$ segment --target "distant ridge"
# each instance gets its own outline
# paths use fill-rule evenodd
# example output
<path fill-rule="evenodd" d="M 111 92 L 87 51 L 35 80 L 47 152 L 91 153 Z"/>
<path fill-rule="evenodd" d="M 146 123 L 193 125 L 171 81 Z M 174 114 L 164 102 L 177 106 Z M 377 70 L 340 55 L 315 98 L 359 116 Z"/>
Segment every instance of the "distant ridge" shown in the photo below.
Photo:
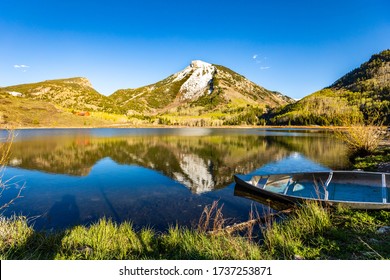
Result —
<path fill-rule="evenodd" d="M 23 98 L 51 102 L 64 108 L 68 108 L 78 110 L 103 111 L 108 112 L 114 112 L 116 111 L 110 99 L 96 91 L 88 79 L 81 77 L 77 77 L 75 78 L 48 80 L 41 82 L 11 86 L 1 88 L 1 91 L 6 92 L 15 92 L 20 93 Z"/>
<path fill-rule="evenodd" d="M 336 89 L 347 89 L 356 92 L 376 91 L 380 94 L 383 93 L 387 94 L 390 86 L 390 49 L 377 54 L 372 55 L 370 59 L 359 67 L 353 70 L 342 77 L 332 84 L 329 88 Z"/>

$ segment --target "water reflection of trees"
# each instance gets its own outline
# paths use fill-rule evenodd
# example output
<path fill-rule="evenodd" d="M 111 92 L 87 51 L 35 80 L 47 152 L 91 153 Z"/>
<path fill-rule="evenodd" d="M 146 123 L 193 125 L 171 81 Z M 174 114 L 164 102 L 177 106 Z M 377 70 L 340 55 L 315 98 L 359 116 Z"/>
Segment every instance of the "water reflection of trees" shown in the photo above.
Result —
<path fill-rule="evenodd" d="M 16 142 L 13 148 L 10 164 L 26 169 L 38 170 L 53 173 L 86 176 L 97 162 L 105 157 L 109 157 L 119 164 L 130 165 L 136 165 L 159 171 L 169 177 L 181 182 L 195 192 L 199 193 L 223 187 L 232 181 L 232 175 L 236 173 L 247 173 L 256 169 L 268 162 L 283 158 L 293 151 L 301 153 L 314 161 L 319 162 L 334 168 L 344 167 L 346 163 L 345 147 L 330 137 L 295 137 L 243 135 L 176 136 L 166 135 L 119 137 L 95 137 L 91 135 L 81 135 L 72 137 L 66 136 L 47 138 Z"/>

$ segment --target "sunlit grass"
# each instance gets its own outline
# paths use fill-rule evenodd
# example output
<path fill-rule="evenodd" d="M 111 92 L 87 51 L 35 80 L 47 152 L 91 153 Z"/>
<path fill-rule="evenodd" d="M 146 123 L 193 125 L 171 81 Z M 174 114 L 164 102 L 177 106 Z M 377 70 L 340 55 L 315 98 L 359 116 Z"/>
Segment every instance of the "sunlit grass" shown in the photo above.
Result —
<path fill-rule="evenodd" d="M 376 171 L 378 168 L 379 164 L 383 163 L 390 162 L 390 147 L 383 147 L 376 149 L 372 154 L 364 157 L 360 157 L 354 158 L 354 166 L 352 166 L 356 169 L 361 169 L 369 171 Z"/>
<path fill-rule="evenodd" d="M 264 240 L 269 256 L 275 258 L 288 259 L 292 259 L 297 256 L 306 256 L 315 257 L 319 252 L 312 248 L 307 244 L 311 237 L 323 233 L 331 224 L 331 219 L 328 210 L 315 203 L 310 204 L 304 205 L 292 214 L 287 220 L 282 223 L 277 223 L 267 224 L 267 227 L 264 231 Z"/>
<path fill-rule="evenodd" d="M 119 225 L 107 219 L 103 219 L 89 227 L 78 226 L 70 230 L 67 230 L 61 244 L 61 248 L 55 257 L 61 259 L 138 259 L 145 258 L 153 249 L 153 240 L 155 236 L 154 232 L 149 229 L 144 229 L 137 233 L 133 229 L 132 225 L 126 222 Z"/>
<path fill-rule="evenodd" d="M 214 207 L 210 214 L 208 226 L 201 229 L 186 228 L 178 225 L 172 226 L 165 233 L 158 233 L 148 227 L 138 231 L 134 230 L 132 224 L 127 222 L 120 224 L 115 223 L 108 219 L 103 219 L 90 226 L 79 226 L 59 232 L 48 233 L 34 231 L 28 224 L 25 218 L 0 219 L 0 258 L 5 259 L 85 259 L 89 260 L 114 259 L 257 259 L 390 259 L 390 235 L 377 232 L 380 227 L 390 225 L 390 213 L 385 211 L 370 212 L 345 209 L 327 209 L 315 203 L 310 203 L 298 207 L 290 214 L 278 222 L 269 219 L 259 225 L 262 229 L 262 238 L 255 241 L 246 234 L 240 235 L 223 231 L 216 231 L 224 221 L 222 217 L 217 215 L 219 207 Z M 217 216 L 217 228 L 213 227 Z"/>
<path fill-rule="evenodd" d="M 386 134 L 385 128 L 380 126 L 368 125 L 353 125 L 341 131 L 337 130 L 335 135 L 344 142 L 345 142 L 352 154 L 357 155 L 365 155 L 372 154 L 378 147 L 380 143 Z"/>

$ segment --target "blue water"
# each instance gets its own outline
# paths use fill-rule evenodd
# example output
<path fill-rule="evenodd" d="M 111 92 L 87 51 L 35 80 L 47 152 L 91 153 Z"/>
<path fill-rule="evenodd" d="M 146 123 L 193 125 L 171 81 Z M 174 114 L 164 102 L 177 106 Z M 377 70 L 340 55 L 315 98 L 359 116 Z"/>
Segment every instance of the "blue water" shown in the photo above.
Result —
<path fill-rule="evenodd" d="M 233 222 L 245 221 L 253 204 L 261 211 L 262 205 L 245 198 L 234 196 L 233 174 L 237 173 L 266 172 L 272 173 L 308 171 L 319 171 L 331 169 L 342 169 L 348 164 L 344 146 L 324 131 L 252 129 L 173 129 L 54 129 L 22 130 L 16 131 L 17 136 L 14 142 L 9 162 L 4 172 L 2 181 L 9 180 L 9 187 L 0 198 L 1 205 L 13 198 L 17 193 L 19 188 L 23 186 L 22 195 L 3 214 L 9 216 L 15 213 L 27 216 L 35 228 L 49 230 L 66 228 L 81 224 L 88 225 L 103 217 L 109 218 L 117 222 L 132 221 L 136 229 L 147 225 L 162 232 L 172 225 L 178 224 L 191 227 L 196 225 L 205 206 L 217 201 L 223 208 L 223 216 Z M 0 138 L 4 138 L 6 131 L 0 131 Z"/>
<path fill-rule="evenodd" d="M 252 175 L 271 174 L 286 173 L 298 173 L 302 171 L 311 172 L 329 171 L 331 168 L 318 163 L 312 161 L 306 158 L 302 155 L 298 153 L 292 153 L 292 154 L 282 159 L 272 162 L 270 162 L 253 171 L 247 174 Z"/>

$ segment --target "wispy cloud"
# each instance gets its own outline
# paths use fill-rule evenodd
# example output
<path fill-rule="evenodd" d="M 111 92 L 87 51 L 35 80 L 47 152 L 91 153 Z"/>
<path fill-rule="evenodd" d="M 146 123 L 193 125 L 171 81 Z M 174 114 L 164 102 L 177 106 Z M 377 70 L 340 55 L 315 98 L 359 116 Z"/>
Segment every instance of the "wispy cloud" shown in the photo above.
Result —
<path fill-rule="evenodd" d="M 21 72 L 26 72 L 29 67 L 30 69 L 30 66 L 22 64 L 18 65 L 20 64 L 15 64 L 13 67 L 16 69 L 23 71 Z"/>
<path fill-rule="evenodd" d="M 258 64 L 263 62 L 263 61 L 267 60 L 267 57 L 259 57 L 259 56 L 258 54 L 254 54 L 252 57 L 252 58 L 255 62 L 256 63 Z"/>
<path fill-rule="evenodd" d="M 14 65 L 14 68 L 29 68 L 30 66 L 22 64 L 20 65 Z"/>
<path fill-rule="evenodd" d="M 266 70 L 271 68 L 270 66 L 264 65 L 268 62 L 267 61 L 268 58 L 264 56 L 265 57 L 259 57 L 259 55 L 258 54 L 254 54 L 252 57 L 252 58 L 256 64 L 261 64 L 260 69 L 261 70 Z"/>

